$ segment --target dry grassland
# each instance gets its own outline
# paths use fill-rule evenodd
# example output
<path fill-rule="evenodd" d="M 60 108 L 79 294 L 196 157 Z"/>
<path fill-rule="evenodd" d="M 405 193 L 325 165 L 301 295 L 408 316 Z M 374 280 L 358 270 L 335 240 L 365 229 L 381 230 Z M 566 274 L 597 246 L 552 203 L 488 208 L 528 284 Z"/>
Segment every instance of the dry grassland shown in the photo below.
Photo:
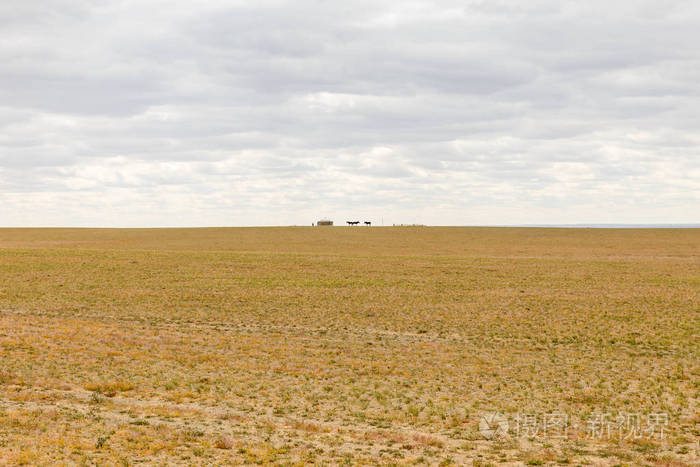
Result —
<path fill-rule="evenodd" d="M 232 464 L 465 465 L 699 465 L 700 230 L 625 230 L 446 228 L 297 228 L 125 230 L 53 229 L 0 229 L 0 463 L 36 465 Z M 497 411 L 508 419 L 508 432 L 491 438 L 480 426 L 481 417 Z M 543 419 L 562 414 L 568 419 L 560 433 L 544 432 Z M 596 425 L 603 417 L 639 416 L 639 433 L 633 423 Z"/>

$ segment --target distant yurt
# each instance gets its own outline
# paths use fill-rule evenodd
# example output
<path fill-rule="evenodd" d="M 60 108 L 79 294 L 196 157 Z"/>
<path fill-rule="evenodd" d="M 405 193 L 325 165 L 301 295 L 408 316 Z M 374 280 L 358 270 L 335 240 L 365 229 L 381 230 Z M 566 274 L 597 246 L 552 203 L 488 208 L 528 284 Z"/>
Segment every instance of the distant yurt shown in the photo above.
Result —
<path fill-rule="evenodd" d="M 316 225 L 319 226 L 333 226 L 333 220 L 323 219 L 318 221 L 317 221 Z"/>

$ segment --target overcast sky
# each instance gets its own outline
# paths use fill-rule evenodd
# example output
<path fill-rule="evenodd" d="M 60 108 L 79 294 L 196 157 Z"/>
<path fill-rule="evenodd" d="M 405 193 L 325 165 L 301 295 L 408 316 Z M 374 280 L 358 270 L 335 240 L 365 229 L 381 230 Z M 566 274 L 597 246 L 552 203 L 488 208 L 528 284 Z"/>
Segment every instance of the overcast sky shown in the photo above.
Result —
<path fill-rule="evenodd" d="M 700 2 L 695 0 L 475 1 L 151 1 L 26 0 L 0 2 L 0 226 L 126 226 L 307 225 L 318 219 L 458 225 L 563 223 L 687 223 L 700 221 Z"/>

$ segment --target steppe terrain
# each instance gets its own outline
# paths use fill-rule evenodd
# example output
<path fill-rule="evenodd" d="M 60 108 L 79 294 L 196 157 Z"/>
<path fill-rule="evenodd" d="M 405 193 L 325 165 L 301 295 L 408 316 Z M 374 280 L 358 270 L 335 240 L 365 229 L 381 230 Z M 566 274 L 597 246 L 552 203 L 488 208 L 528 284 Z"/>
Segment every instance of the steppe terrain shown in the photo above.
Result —
<path fill-rule="evenodd" d="M 468 465 L 620 465 L 699 466 L 700 412 L 700 229 L 590 229 L 387 227 L 292 227 L 209 229 L 0 229 L 0 464 L 53 465 L 223 465 L 227 464 Z"/>

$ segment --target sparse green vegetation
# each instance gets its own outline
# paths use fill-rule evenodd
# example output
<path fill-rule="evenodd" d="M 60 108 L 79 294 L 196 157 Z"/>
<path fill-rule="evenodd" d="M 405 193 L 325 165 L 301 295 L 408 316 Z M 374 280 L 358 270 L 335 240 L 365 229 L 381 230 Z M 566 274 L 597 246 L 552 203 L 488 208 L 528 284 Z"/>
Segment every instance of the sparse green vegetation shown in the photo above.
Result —
<path fill-rule="evenodd" d="M 546 465 L 697 465 L 700 302 L 700 230 L 495 229 L 479 228 L 264 228 L 253 229 L 92 230 L 88 229 L 0 229 L 0 459 L 11 464 L 49 465 L 55 462 L 130 465 L 145 461 L 169 464 L 237 464 Z M 487 439 L 479 430 L 483 413 L 568 415 L 566 437 L 517 436 L 512 418 L 508 439 Z M 642 423 L 659 412 L 668 416 L 663 438 L 651 432 L 625 438 L 633 422 L 615 419 L 622 414 L 638 414 Z M 589 436 L 603 413 L 618 424 L 604 436 Z"/>

